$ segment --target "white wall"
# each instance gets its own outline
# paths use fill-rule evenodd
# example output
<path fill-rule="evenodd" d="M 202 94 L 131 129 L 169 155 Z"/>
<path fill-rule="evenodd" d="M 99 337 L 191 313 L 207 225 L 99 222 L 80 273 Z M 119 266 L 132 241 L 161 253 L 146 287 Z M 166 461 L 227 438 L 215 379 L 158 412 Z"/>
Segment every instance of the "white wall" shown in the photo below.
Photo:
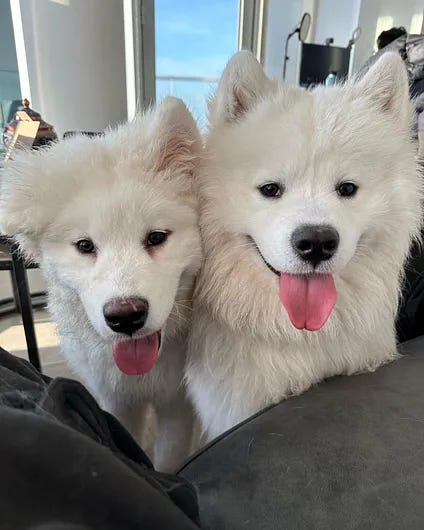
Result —
<path fill-rule="evenodd" d="M 359 15 L 359 24 L 362 29 L 362 35 L 355 48 L 354 57 L 354 70 L 359 69 L 371 55 L 373 52 L 375 42 L 377 25 L 379 17 L 391 17 L 391 26 L 404 26 L 409 33 L 413 14 L 418 14 L 423 12 L 424 6 L 423 0 L 362 0 Z"/>
<path fill-rule="evenodd" d="M 354 29 L 359 25 L 363 31 L 352 52 L 352 72 L 357 71 L 373 53 L 375 43 L 377 26 L 385 16 L 389 27 L 404 26 L 410 33 L 412 20 L 415 14 L 415 26 L 417 21 L 417 17 L 424 11 L 424 0 L 267 0 L 268 11 L 266 20 L 264 65 L 268 74 L 277 77 L 281 77 L 284 51 L 284 42 L 287 35 L 295 26 L 304 11 L 312 13 L 312 24 L 308 42 L 323 44 L 326 38 L 333 37 L 335 46 L 346 47 Z M 292 82 L 297 82 L 298 42 L 296 35 L 290 44 L 289 53 L 290 59 L 287 74 L 287 81 Z"/>
<path fill-rule="evenodd" d="M 361 0 L 315 0 L 315 14 L 313 27 L 314 35 L 314 42 L 318 44 L 324 44 L 326 38 L 330 37 L 334 38 L 333 46 L 346 47 L 354 29 L 357 27 L 359 11 Z M 371 0 L 364 0 L 369 3 Z"/>
<path fill-rule="evenodd" d="M 284 54 L 284 43 L 288 33 L 292 31 L 300 20 L 304 12 L 309 12 L 312 16 L 312 23 L 307 42 L 323 44 L 327 37 L 334 37 L 334 45 L 345 47 L 358 23 L 360 0 L 267 0 L 267 13 L 265 37 L 265 43 L 264 64 L 266 72 L 273 77 L 281 77 Z M 290 58 L 287 70 L 286 81 L 293 83 L 297 82 L 298 54 L 300 48 L 298 39 L 295 35 L 291 40 L 288 54 Z"/>
<path fill-rule="evenodd" d="M 26 55 L 33 108 L 41 112 L 44 119 L 53 124 L 60 135 L 67 130 L 101 130 L 112 124 L 126 120 L 125 52 L 123 6 L 121 0 L 12 0 L 20 3 Z"/>
<path fill-rule="evenodd" d="M 272 77 L 281 79 L 283 66 L 285 41 L 288 34 L 295 28 L 301 17 L 302 13 L 302 0 L 268 0 L 267 5 L 267 16 L 265 24 L 264 63 L 265 72 Z M 292 83 L 296 81 L 297 61 L 299 46 L 299 41 L 296 34 L 290 41 L 288 52 L 289 59 L 287 67 L 286 80 Z"/>

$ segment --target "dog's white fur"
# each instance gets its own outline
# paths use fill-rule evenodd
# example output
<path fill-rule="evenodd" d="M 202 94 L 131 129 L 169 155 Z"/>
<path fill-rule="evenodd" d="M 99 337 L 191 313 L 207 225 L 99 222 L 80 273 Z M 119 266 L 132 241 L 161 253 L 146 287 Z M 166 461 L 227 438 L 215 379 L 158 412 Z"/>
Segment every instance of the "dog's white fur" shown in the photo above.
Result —
<path fill-rule="evenodd" d="M 398 304 L 402 270 L 412 239 L 418 235 L 421 216 L 421 182 L 414 157 L 415 147 L 410 140 L 411 106 L 408 99 L 408 80 L 402 61 L 397 55 L 386 54 L 361 81 L 331 88 L 320 87 L 310 91 L 284 86 L 266 78 L 260 66 L 249 52 L 240 52 L 233 57 L 225 70 L 210 109 L 210 131 L 207 137 L 205 169 L 200 177 L 201 225 L 205 256 L 204 266 L 198 284 L 186 374 L 189 390 L 206 433 L 211 438 L 268 405 L 307 389 L 313 384 L 329 376 L 372 370 L 397 357 L 394 323 Z M 268 268 L 246 235 L 253 238 L 266 261 L 280 272 L 305 273 L 310 269 L 294 255 L 289 238 L 297 225 L 311 224 L 331 224 L 340 233 L 340 246 L 334 258 L 320 266 L 319 272 L 333 272 L 338 294 L 337 304 L 326 325 L 318 332 L 298 331 L 293 327 L 279 298 L 279 280 Z M 280 181 L 285 189 L 281 198 L 270 201 L 259 194 L 258 185 Z M 360 187 L 354 198 L 342 199 L 335 193 L 339 181 L 355 181 Z"/>
<path fill-rule="evenodd" d="M 115 414 L 136 437 L 141 431 L 144 404 L 151 402 L 158 416 L 158 430 L 154 461 L 160 470 L 172 470 L 187 454 L 191 438 L 192 414 L 181 385 L 193 287 L 200 264 L 201 248 L 198 226 L 198 209 L 194 183 L 201 147 L 199 132 L 188 110 L 180 100 L 168 97 L 160 106 L 131 122 L 94 139 L 79 137 L 61 142 L 46 150 L 26 153 L 8 164 L 2 176 L 0 222 L 2 232 L 16 237 L 26 255 L 40 262 L 48 285 L 49 308 L 58 327 L 64 354 L 72 367 L 107 410 Z M 111 298 L 142 297 L 149 301 L 149 317 L 138 336 L 162 330 L 162 344 L 157 365 L 145 376 L 128 376 L 119 371 L 112 356 L 112 343 L 116 335 L 106 324 L 101 309 Z M 143 244 L 148 232 L 155 229 L 170 230 L 171 234 L 163 246 L 150 255 Z M 78 254 L 73 242 L 83 237 L 92 238 L 98 247 L 97 257 Z"/>

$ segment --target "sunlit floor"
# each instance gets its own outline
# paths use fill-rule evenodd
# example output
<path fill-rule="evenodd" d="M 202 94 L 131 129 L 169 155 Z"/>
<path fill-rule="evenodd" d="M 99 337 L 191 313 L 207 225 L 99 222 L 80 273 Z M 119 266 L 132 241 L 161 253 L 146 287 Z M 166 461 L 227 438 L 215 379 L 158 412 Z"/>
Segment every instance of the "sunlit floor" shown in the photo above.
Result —
<path fill-rule="evenodd" d="M 69 377 L 76 378 L 66 363 L 60 350 L 59 341 L 55 326 L 51 321 L 47 310 L 39 310 L 34 312 L 34 316 L 37 342 L 39 350 L 43 373 L 52 377 Z M 21 319 L 19 314 L 0 318 L 0 346 L 11 353 L 23 358 L 28 359 L 25 337 Z"/>

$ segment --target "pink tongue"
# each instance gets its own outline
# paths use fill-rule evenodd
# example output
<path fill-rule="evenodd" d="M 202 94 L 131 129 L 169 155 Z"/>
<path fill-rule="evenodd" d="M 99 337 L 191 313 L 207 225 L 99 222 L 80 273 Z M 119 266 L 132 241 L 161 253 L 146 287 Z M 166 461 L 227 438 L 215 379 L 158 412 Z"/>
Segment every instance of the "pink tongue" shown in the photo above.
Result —
<path fill-rule="evenodd" d="M 335 286 L 333 276 L 329 274 L 317 274 L 312 276 L 296 275 L 281 273 L 280 278 L 280 298 L 287 311 L 292 324 L 298 329 L 306 329 L 310 331 L 317 331 L 323 327 L 330 315 L 336 302 L 337 295 Z"/>
<path fill-rule="evenodd" d="M 142 338 L 122 341 L 116 341 L 113 346 L 113 353 L 115 361 L 119 369 L 124 373 L 128 375 L 140 375 L 149 372 L 153 367 L 157 359 L 159 350 L 159 332 L 153 334 Z"/>

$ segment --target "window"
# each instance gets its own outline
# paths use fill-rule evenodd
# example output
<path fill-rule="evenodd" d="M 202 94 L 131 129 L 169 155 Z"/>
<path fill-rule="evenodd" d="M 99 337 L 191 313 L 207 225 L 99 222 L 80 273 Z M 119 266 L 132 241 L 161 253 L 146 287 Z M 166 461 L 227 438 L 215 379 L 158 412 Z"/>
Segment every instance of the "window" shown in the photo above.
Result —
<path fill-rule="evenodd" d="M 218 79 L 230 56 L 237 51 L 238 29 L 238 0 L 178 0 L 155 0 L 156 100 L 160 101 L 165 95 L 173 95 L 184 100 L 202 128 L 206 126 L 207 99 L 216 87 Z"/>

